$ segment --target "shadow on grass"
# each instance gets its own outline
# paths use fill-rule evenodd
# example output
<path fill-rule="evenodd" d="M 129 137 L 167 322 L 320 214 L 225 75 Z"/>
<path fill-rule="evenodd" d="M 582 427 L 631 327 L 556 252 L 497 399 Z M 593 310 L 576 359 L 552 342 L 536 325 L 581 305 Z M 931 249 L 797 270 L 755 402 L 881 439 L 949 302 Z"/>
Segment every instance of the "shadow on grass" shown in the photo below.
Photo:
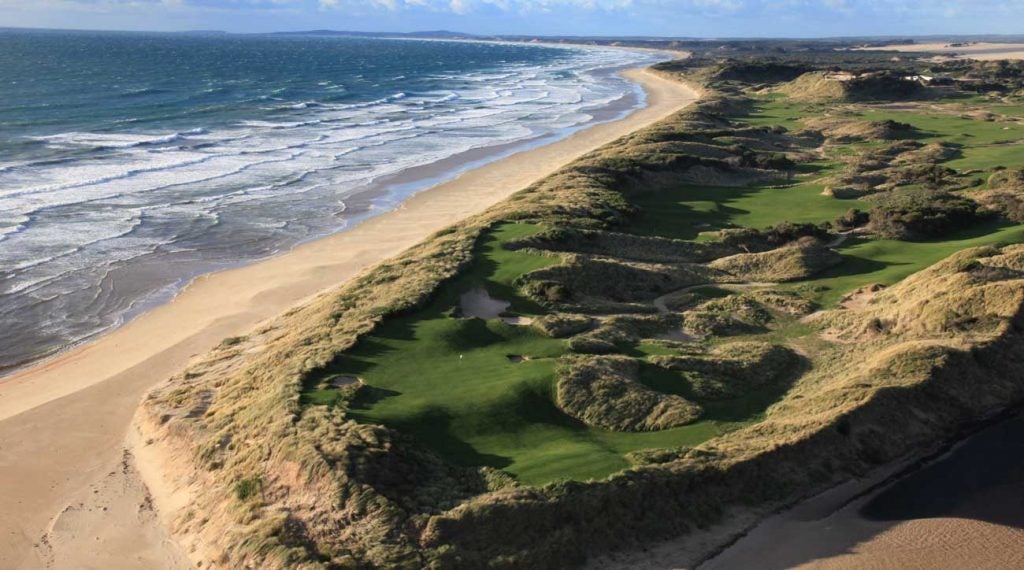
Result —
<path fill-rule="evenodd" d="M 719 400 L 709 400 L 698 397 L 693 391 L 687 378 L 679 372 L 665 369 L 650 363 L 640 362 L 639 381 L 650 388 L 663 393 L 677 395 L 699 404 L 703 407 L 704 411 L 699 420 L 704 421 L 731 422 L 751 422 L 759 419 L 769 407 L 780 400 L 795 383 L 797 379 L 809 369 L 809 363 L 804 358 L 787 374 L 777 381 L 748 391 L 739 397 Z"/>
<path fill-rule="evenodd" d="M 395 419 L 388 422 L 390 427 L 411 435 L 427 447 L 463 466 L 486 466 L 498 469 L 508 467 L 512 462 L 510 458 L 497 455 L 480 453 L 471 445 L 452 434 L 453 416 L 441 407 L 430 407 L 407 419 Z"/>
<path fill-rule="evenodd" d="M 841 254 L 842 262 L 837 265 L 818 274 L 813 277 L 814 280 L 855 276 L 860 275 L 874 273 L 895 265 L 903 265 L 903 263 L 893 263 L 880 261 L 848 254 Z"/>
<path fill-rule="evenodd" d="M 373 405 L 392 397 L 401 395 L 401 392 L 393 390 L 367 385 L 362 387 L 358 394 L 351 404 L 349 409 L 356 410 L 367 410 Z"/>
<path fill-rule="evenodd" d="M 696 239 L 701 232 L 733 226 L 732 221 L 737 216 L 749 214 L 748 211 L 727 205 L 728 202 L 758 193 L 761 189 L 753 187 L 727 188 L 709 187 L 688 187 L 683 190 L 658 192 L 637 197 L 634 201 L 642 213 L 630 224 L 628 231 L 636 234 L 686 240 Z M 707 210 L 698 210 L 692 206 L 680 203 L 685 200 L 687 202 L 711 202 L 714 208 Z"/>

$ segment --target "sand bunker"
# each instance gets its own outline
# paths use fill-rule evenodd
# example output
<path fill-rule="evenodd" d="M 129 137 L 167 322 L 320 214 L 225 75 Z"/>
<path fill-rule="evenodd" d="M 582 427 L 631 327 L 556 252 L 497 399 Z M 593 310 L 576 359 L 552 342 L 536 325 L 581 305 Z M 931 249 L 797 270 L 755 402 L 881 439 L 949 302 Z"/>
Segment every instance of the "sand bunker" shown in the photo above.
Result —
<path fill-rule="evenodd" d="M 512 363 L 517 364 L 530 361 L 532 359 L 528 356 L 518 355 L 507 355 L 508 360 Z"/>
<path fill-rule="evenodd" d="M 502 316 L 510 307 L 512 303 L 492 298 L 485 288 L 479 287 L 463 294 L 460 298 L 460 307 L 462 315 L 467 318 L 480 318 L 486 320 L 500 318 L 507 324 L 514 326 L 527 326 L 533 323 L 534 319 L 529 317 L 515 316 Z"/>
<path fill-rule="evenodd" d="M 332 378 L 330 381 L 330 385 L 335 388 L 339 388 L 361 384 L 362 384 L 362 379 L 354 376 L 346 375 L 340 375 Z"/>
<path fill-rule="evenodd" d="M 460 299 L 460 307 L 463 316 L 469 318 L 480 318 L 486 320 L 490 320 L 500 317 L 511 305 L 511 303 L 492 298 L 486 290 L 479 287 L 463 294 Z"/>

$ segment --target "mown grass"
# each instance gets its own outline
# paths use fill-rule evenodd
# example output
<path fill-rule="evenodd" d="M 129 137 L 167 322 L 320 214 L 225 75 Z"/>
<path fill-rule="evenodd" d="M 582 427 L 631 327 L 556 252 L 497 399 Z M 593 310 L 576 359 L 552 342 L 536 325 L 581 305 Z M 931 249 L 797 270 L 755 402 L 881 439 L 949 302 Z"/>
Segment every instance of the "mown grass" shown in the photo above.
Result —
<path fill-rule="evenodd" d="M 485 237 L 474 265 L 455 282 L 445 286 L 434 301 L 419 313 L 389 320 L 332 366 L 331 373 L 356 375 L 367 385 L 350 407 L 350 414 L 360 422 L 385 424 L 411 435 L 449 460 L 462 465 L 483 465 L 504 469 L 526 484 L 540 484 L 560 479 L 584 480 L 604 477 L 629 466 L 623 455 L 635 450 L 694 445 L 754 420 L 770 402 L 742 400 L 717 404 L 714 413 L 689 426 L 651 433 L 616 433 L 588 427 L 563 413 L 554 403 L 555 361 L 566 350 L 564 341 L 548 338 L 531 328 L 506 325 L 501 320 L 459 319 L 449 316 L 461 292 L 483 285 L 496 298 L 512 301 L 518 311 L 535 315 L 538 308 L 516 293 L 513 283 L 521 273 L 557 262 L 557 258 L 502 249 L 501 244 L 539 230 L 537 226 L 507 223 Z M 305 403 L 331 405 L 340 400 L 340 390 L 308 390 Z M 527 356 L 530 360 L 514 364 L 508 356 Z M 680 386 L 683 379 L 670 372 Z"/>
<path fill-rule="evenodd" d="M 890 285 L 896 283 L 910 275 L 926 268 L 962 249 L 987 245 L 1024 242 L 1024 225 L 1010 225 L 991 223 L 962 231 L 946 239 L 921 242 L 909 242 L 894 240 L 879 240 L 855 239 L 849 241 L 837 250 L 844 256 L 844 262 L 816 277 L 787 287 L 813 297 L 815 301 L 826 307 L 832 306 L 846 294 L 863 286 L 875 283 Z"/>
<path fill-rule="evenodd" d="M 821 113 L 824 108 L 821 104 L 794 101 L 779 92 L 755 97 L 751 111 L 745 116 L 738 118 L 739 121 L 753 126 L 770 126 L 781 125 L 791 129 L 798 129 L 803 127 L 802 121 L 807 118 Z"/>
<path fill-rule="evenodd" d="M 1017 143 L 1024 140 L 1024 125 L 1010 122 L 990 121 L 944 112 L 936 112 L 917 110 L 894 110 L 887 109 L 862 112 L 857 115 L 871 121 L 890 119 L 910 124 L 917 128 L 921 142 L 943 142 L 959 146 L 961 155 L 945 163 L 951 168 L 960 170 L 983 169 L 998 167 L 1024 167 L 1024 154 Z"/>
<path fill-rule="evenodd" d="M 638 196 L 632 200 L 643 212 L 629 229 L 632 233 L 689 240 L 698 239 L 701 233 L 734 226 L 763 229 L 783 222 L 804 223 L 818 223 L 836 219 L 852 207 L 850 202 L 822 195 L 824 184 L 814 181 L 802 181 L 792 186 L 778 187 L 767 185 L 744 187 L 706 187 L 686 186 Z M 821 167 L 826 170 L 832 167 Z"/>

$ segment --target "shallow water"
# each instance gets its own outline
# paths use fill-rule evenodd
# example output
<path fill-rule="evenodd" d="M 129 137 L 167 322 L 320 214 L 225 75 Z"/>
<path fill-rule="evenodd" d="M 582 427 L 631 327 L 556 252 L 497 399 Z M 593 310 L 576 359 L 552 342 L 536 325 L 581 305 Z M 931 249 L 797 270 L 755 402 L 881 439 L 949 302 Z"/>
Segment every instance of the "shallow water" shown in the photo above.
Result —
<path fill-rule="evenodd" d="M 418 190 L 501 156 L 563 136 L 596 121 L 612 119 L 642 103 L 642 92 L 614 72 L 661 59 L 658 55 L 610 49 L 570 49 L 523 45 L 305 37 L 15 31 L 0 32 L 0 270 L 0 369 L 29 362 L 108 329 L 171 296 L 196 275 L 258 259 L 339 230 L 363 218 L 388 209 Z"/>

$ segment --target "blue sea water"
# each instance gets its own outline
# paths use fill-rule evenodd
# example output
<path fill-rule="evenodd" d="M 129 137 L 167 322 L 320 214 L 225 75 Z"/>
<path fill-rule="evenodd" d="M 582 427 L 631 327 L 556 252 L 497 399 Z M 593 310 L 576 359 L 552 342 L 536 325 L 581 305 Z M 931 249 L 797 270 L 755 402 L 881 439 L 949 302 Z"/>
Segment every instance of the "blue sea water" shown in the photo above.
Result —
<path fill-rule="evenodd" d="M 468 167 L 559 137 L 642 104 L 642 92 L 615 71 L 663 59 L 656 55 L 612 49 L 561 48 L 532 45 L 297 36 L 194 35 L 0 30 L 0 325 L 0 369 L 15 366 L 52 353 L 122 323 L 146 307 L 166 299 L 197 275 L 264 257 L 327 234 L 394 206 L 412 193 Z M 440 173 L 427 167 L 446 164 Z"/>

